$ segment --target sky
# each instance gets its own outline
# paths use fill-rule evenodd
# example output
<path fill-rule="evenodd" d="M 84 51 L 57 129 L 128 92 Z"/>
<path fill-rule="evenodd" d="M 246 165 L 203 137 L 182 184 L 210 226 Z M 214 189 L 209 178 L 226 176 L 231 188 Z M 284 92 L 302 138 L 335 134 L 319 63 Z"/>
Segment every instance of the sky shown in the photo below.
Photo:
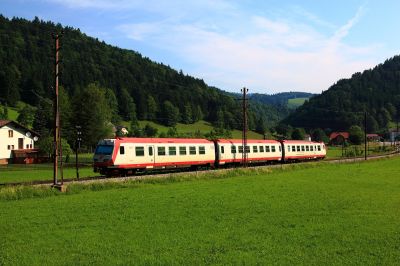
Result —
<path fill-rule="evenodd" d="M 231 92 L 240 92 L 240 88 L 247 87 L 251 93 L 263 93 L 270 94 L 289 91 L 301 91 L 317 93 L 326 90 L 339 79 L 350 78 L 352 74 L 371 68 L 400 53 L 400 36 L 398 28 L 400 24 L 400 1 L 394 0 L 259 0 L 231 0 L 95 0 L 0 0 L 0 13 L 7 17 L 21 17 L 31 20 L 36 16 L 45 21 L 51 21 L 79 29 L 86 34 L 104 41 L 109 44 L 136 51 L 154 61 L 163 63 L 194 77 L 202 79 L 209 85 Z"/>

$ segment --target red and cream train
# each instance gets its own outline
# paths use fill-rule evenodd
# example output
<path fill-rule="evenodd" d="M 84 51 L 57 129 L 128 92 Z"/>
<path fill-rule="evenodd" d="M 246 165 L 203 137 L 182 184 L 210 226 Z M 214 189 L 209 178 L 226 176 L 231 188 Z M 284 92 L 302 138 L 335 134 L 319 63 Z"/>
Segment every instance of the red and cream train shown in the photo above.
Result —
<path fill-rule="evenodd" d="M 115 139 L 105 139 L 98 142 L 94 156 L 94 171 L 105 175 L 132 174 L 140 172 L 158 169 L 169 169 L 184 168 L 195 169 L 203 167 L 215 168 L 233 165 L 241 165 L 243 150 L 242 140 L 238 139 L 222 139 L 211 141 L 204 139 L 151 138 L 117 138 Z M 323 159 L 326 155 L 325 143 L 307 141 L 287 140 L 282 141 L 268 140 L 248 140 L 247 145 L 245 149 L 247 153 L 247 162 L 249 165 L 262 164 L 273 162 L 287 162 L 311 160 Z"/>

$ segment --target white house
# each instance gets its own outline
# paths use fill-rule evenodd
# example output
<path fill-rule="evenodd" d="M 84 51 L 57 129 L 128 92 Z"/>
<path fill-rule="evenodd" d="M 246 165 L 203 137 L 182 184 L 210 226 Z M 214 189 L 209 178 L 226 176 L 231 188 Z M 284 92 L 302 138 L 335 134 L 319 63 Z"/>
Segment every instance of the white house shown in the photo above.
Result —
<path fill-rule="evenodd" d="M 39 135 L 35 132 L 14 121 L 6 120 L 0 120 L 0 164 L 6 164 L 17 154 L 24 156 L 34 151 L 34 144 L 38 139 Z"/>

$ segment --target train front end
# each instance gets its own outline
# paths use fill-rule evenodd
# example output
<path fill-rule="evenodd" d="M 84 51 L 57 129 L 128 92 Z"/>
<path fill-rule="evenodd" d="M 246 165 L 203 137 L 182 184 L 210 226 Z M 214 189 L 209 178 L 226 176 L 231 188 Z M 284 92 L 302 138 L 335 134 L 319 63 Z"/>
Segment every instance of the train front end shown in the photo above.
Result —
<path fill-rule="evenodd" d="M 94 172 L 98 172 L 101 174 L 107 174 L 114 164 L 113 155 L 115 144 L 115 140 L 113 139 L 103 139 L 105 140 L 100 140 L 97 145 L 96 148 L 93 158 L 94 166 Z"/>

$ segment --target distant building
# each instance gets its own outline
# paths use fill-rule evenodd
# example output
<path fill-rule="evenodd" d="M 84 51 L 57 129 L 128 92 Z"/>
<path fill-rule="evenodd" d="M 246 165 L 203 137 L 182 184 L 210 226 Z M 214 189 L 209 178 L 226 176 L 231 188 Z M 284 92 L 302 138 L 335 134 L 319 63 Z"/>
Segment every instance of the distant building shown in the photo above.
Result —
<path fill-rule="evenodd" d="M 6 120 L 0 120 L 0 164 L 6 164 L 11 162 L 18 163 L 31 163 L 35 162 L 35 158 L 37 158 L 38 150 L 34 148 L 34 142 L 39 139 L 39 134 L 33 131 L 14 121 Z"/>
<path fill-rule="evenodd" d="M 391 142 L 397 141 L 396 140 L 400 136 L 400 132 L 396 130 L 393 130 L 389 132 L 389 137 Z"/>
<path fill-rule="evenodd" d="M 379 141 L 381 140 L 381 136 L 377 134 L 367 134 L 367 140 L 370 141 Z"/>
<path fill-rule="evenodd" d="M 347 141 L 348 141 L 349 137 L 349 132 L 332 132 L 329 137 L 330 141 L 328 142 L 332 145 L 341 145 Z"/>

